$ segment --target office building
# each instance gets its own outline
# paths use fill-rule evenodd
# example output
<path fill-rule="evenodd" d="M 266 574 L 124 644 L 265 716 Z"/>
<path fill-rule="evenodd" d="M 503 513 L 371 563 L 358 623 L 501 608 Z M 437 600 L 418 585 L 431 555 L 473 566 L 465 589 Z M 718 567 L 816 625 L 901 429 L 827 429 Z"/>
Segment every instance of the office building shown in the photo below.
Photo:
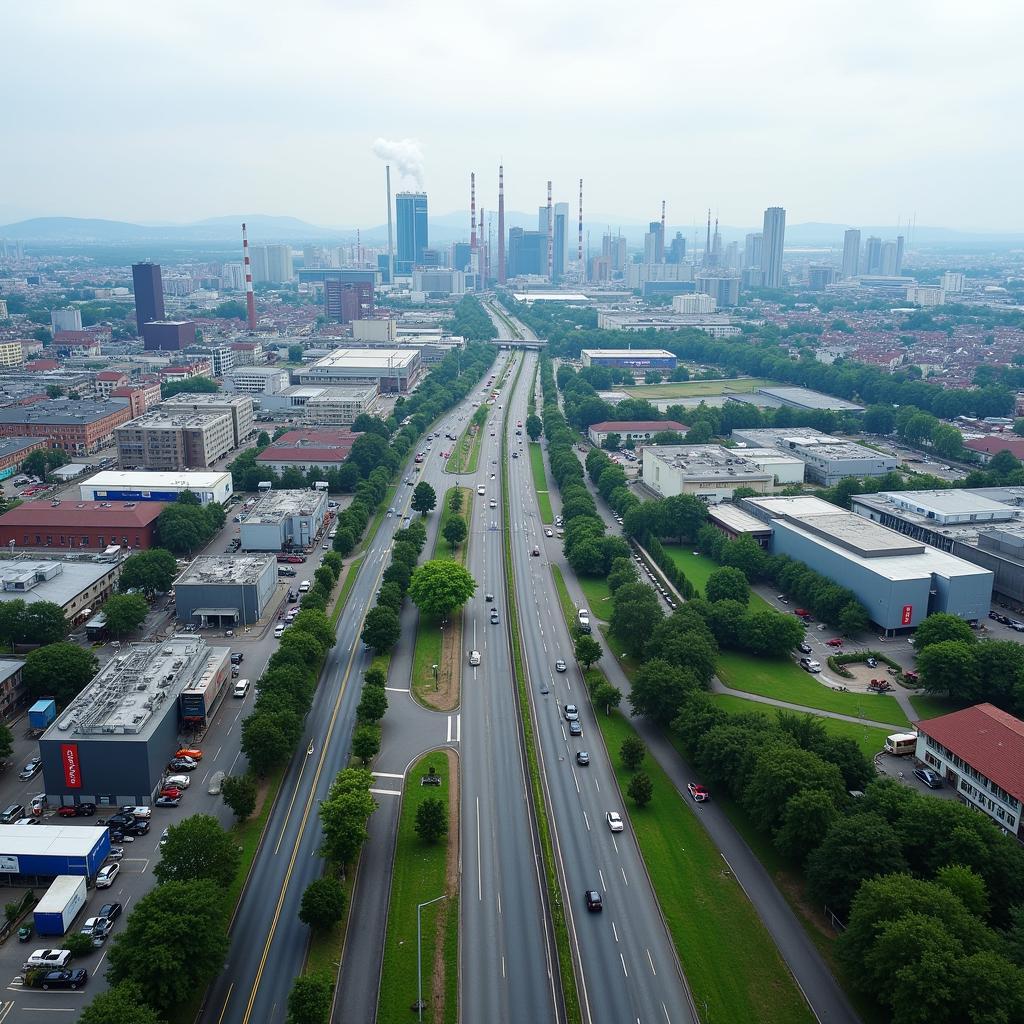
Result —
<path fill-rule="evenodd" d="M 539 276 L 546 274 L 546 233 L 526 231 L 520 228 L 513 228 L 509 230 L 508 276 L 513 277 L 534 275 Z"/>
<path fill-rule="evenodd" d="M 421 263 L 424 250 L 429 246 L 428 233 L 428 204 L 426 192 L 398 192 L 395 197 L 396 205 L 397 250 L 396 257 L 396 273 L 410 274 L 414 266 Z"/>
<path fill-rule="evenodd" d="M 240 393 L 252 395 L 272 395 L 282 393 L 290 384 L 290 376 L 287 370 L 262 366 L 237 366 L 224 377 L 225 390 L 229 393 Z"/>
<path fill-rule="evenodd" d="M 161 785 L 169 759 L 180 745 L 178 736 L 186 728 L 202 728 L 230 687 L 230 650 L 226 647 L 210 647 L 198 636 L 174 636 L 158 643 L 129 644 L 112 658 L 39 739 L 39 751 L 43 764 L 43 788 L 52 804 L 89 802 L 111 806 L 151 804 Z M 186 693 L 200 693 L 200 714 L 195 714 Z"/>
<path fill-rule="evenodd" d="M 567 271 L 569 216 L 569 208 L 568 203 L 560 202 L 554 204 L 553 211 L 553 284 L 561 281 Z"/>
<path fill-rule="evenodd" d="M 884 276 L 898 276 L 897 262 L 897 243 L 894 241 L 887 241 L 882 244 L 880 256 L 880 266 L 879 273 Z"/>
<path fill-rule="evenodd" d="M 677 363 L 676 355 L 662 349 L 582 349 L 581 354 L 582 367 L 599 366 L 627 369 L 636 372 L 652 369 L 675 370 Z"/>
<path fill-rule="evenodd" d="M 745 240 L 743 262 L 744 269 L 761 266 L 763 246 L 763 233 L 758 232 L 745 234 Z"/>
<path fill-rule="evenodd" d="M 51 399 L 26 406 L 13 406 L 0 409 L 0 438 L 48 438 L 51 447 L 60 448 L 72 454 L 81 455 L 89 454 L 110 443 L 115 428 L 131 419 L 131 410 L 125 402 L 114 399 L 104 402 L 68 399 Z"/>
<path fill-rule="evenodd" d="M 294 276 L 292 255 L 290 246 L 278 244 L 266 245 L 267 261 L 267 273 L 269 282 L 277 284 L 290 282 Z"/>
<path fill-rule="evenodd" d="M 250 245 L 249 248 L 251 264 L 252 278 L 254 283 L 267 283 L 270 281 L 269 272 L 269 264 L 267 246 L 263 245 Z"/>
<path fill-rule="evenodd" d="M 844 240 L 842 270 L 842 276 L 846 279 L 856 277 L 860 271 L 861 232 L 857 229 L 848 229 L 844 234 Z"/>
<path fill-rule="evenodd" d="M 688 429 L 684 424 L 669 420 L 658 420 L 656 421 L 604 421 L 593 424 L 588 428 L 588 437 L 594 445 L 602 446 L 610 435 L 618 435 L 621 444 L 631 441 L 642 443 L 649 441 L 655 434 L 668 431 L 685 435 Z"/>
<path fill-rule="evenodd" d="M 965 282 L 965 273 L 948 271 L 943 274 L 940 285 L 944 292 L 958 294 L 964 292 Z"/>
<path fill-rule="evenodd" d="M 412 291 L 436 296 L 463 295 L 467 289 L 466 275 L 463 271 L 447 269 L 421 270 L 415 269 L 412 275 Z"/>
<path fill-rule="evenodd" d="M 257 341 L 237 341 L 231 343 L 234 367 L 253 367 L 263 365 L 264 356 L 262 343 Z"/>
<path fill-rule="evenodd" d="M 713 297 L 717 308 L 724 308 L 736 306 L 739 302 L 740 280 L 738 276 L 697 275 L 696 286 L 698 292 Z"/>
<path fill-rule="evenodd" d="M 378 392 L 375 384 L 346 386 L 302 385 L 291 386 L 276 394 L 261 396 L 260 407 L 262 411 L 274 415 L 300 416 L 306 425 L 349 426 L 362 412 L 371 412 L 375 406 Z"/>
<path fill-rule="evenodd" d="M 277 561 L 273 554 L 238 555 L 205 556 L 196 558 L 174 582 L 175 615 L 179 622 L 190 622 L 202 627 L 233 628 L 240 625 L 249 626 L 259 621 L 274 599 L 278 585 Z"/>
<path fill-rule="evenodd" d="M 257 465 L 282 473 L 289 469 L 296 469 L 303 473 L 313 470 L 320 472 L 340 469 L 346 460 L 358 435 L 344 429 L 301 429 L 289 431 L 274 441 L 256 457 Z"/>
<path fill-rule="evenodd" d="M 94 550 L 102 552 L 112 545 L 134 550 L 146 549 L 156 546 L 156 521 L 164 506 L 158 503 L 115 502 L 109 501 L 40 500 L 24 502 L 0 516 L 0 544 L 21 548 L 44 548 L 69 551 Z"/>
<path fill-rule="evenodd" d="M 160 265 L 144 262 L 132 265 L 133 286 L 136 310 L 137 331 L 139 336 L 143 336 L 143 325 L 150 321 L 164 321 L 165 312 L 161 270 Z"/>
<path fill-rule="evenodd" d="M 681 294 L 673 297 L 672 306 L 674 312 L 688 314 L 703 314 L 716 312 L 718 304 L 716 298 L 712 295 L 705 292 L 699 292 L 691 294 Z"/>
<path fill-rule="evenodd" d="M 629 264 L 625 267 L 624 280 L 631 289 L 641 288 L 646 282 L 687 282 L 693 280 L 693 267 L 689 264 L 667 264 L 642 262 Z"/>
<path fill-rule="evenodd" d="M 774 448 L 801 460 L 805 465 L 805 474 L 808 481 L 830 487 L 847 477 L 865 478 L 883 476 L 895 470 L 899 461 L 893 456 L 889 456 L 850 441 L 840 440 L 807 428 L 780 428 L 750 429 L 733 429 L 732 439 L 755 448 Z"/>
<path fill-rule="evenodd" d="M 0 439 L 0 480 L 6 479 L 12 476 L 17 472 L 25 458 L 34 451 L 50 449 L 48 439 L 43 438 L 10 436 Z"/>
<path fill-rule="evenodd" d="M 271 491 L 260 499 L 240 525 L 241 548 L 245 551 L 277 551 L 308 548 L 315 540 L 324 526 L 328 499 L 326 491 L 312 489 Z"/>
<path fill-rule="evenodd" d="M 230 418 L 232 429 L 232 447 L 239 448 L 255 433 L 252 398 L 247 395 L 222 393 L 195 393 L 183 392 L 163 400 L 162 410 L 171 415 L 186 411 L 201 412 L 219 412 L 227 414 Z"/>
<path fill-rule="evenodd" d="M 942 611 L 970 621 L 985 618 L 990 607 L 993 577 L 990 571 L 908 538 L 813 496 L 743 498 L 739 505 L 772 527 L 771 553 L 787 555 L 851 590 L 867 611 L 871 620 L 887 632 L 914 628 L 929 614 Z"/>
<path fill-rule="evenodd" d="M 67 331 L 83 331 L 81 313 L 78 308 L 72 307 L 71 308 L 50 310 L 51 329 L 54 334 Z"/>
<path fill-rule="evenodd" d="M 372 283 L 364 282 L 346 282 L 334 279 L 328 279 L 323 283 L 324 297 L 324 314 L 330 321 L 348 323 L 362 319 L 373 314 L 374 308 L 374 287 Z"/>
<path fill-rule="evenodd" d="M 226 503 L 233 493 L 232 475 L 228 472 L 187 472 L 101 471 L 79 485 L 80 496 L 83 501 L 109 502 L 174 502 L 186 490 L 192 493 L 203 506 L 211 502 Z"/>
<path fill-rule="evenodd" d="M 193 411 L 168 412 L 160 408 L 115 429 L 119 466 L 123 469 L 143 469 L 161 471 L 176 471 L 188 469 L 208 469 L 234 447 L 234 432 L 231 415 L 227 412 Z"/>
<path fill-rule="evenodd" d="M 421 362 L 419 352 L 401 348 L 383 349 L 341 348 L 296 371 L 300 383 L 328 385 L 333 384 L 377 384 L 381 393 L 406 393 L 419 377 Z"/>
<path fill-rule="evenodd" d="M 780 207 L 771 207 L 765 210 L 763 226 L 762 257 L 763 284 L 765 288 L 781 289 L 783 282 L 782 264 L 783 260 L 785 228 L 785 209 Z"/>
<path fill-rule="evenodd" d="M 882 251 L 882 240 L 876 236 L 869 236 L 866 242 L 862 272 L 868 276 L 875 275 L 881 275 Z"/>
<path fill-rule="evenodd" d="M 657 254 L 659 239 L 659 232 L 650 230 L 644 236 L 644 246 L 643 263 L 648 265 L 658 263 Z M 656 227 L 660 225 L 651 225 Z"/>
<path fill-rule="evenodd" d="M 196 325 L 194 321 L 188 320 L 173 321 L 161 320 L 153 320 L 144 324 L 141 332 L 144 339 L 144 349 L 148 351 L 161 350 L 182 350 L 194 344 L 196 339 Z"/>
<path fill-rule="evenodd" d="M 598 310 L 598 329 L 615 330 L 638 333 L 650 330 L 675 332 L 686 328 L 700 330 L 712 337 L 729 337 L 741 334 L 741 328 L 733 322 L 729 315 L 720 313 L 702 314 L 694 314 L 666 313 L 662 314 L 622 312 L 614 310 Z"/>
<path fill-rule="evenodd" d="M 666 251 L 666 262 L 672 264 L 679 264 L 684 261 L 686 254 L 686 241 L 681 232 L 677 231 Z"/>
<path fill-rule="evenodd" d="M 452 269 L 466 272 L 470 270 L 471 250 L 470 242 L 457 242 L 452 244 L 450 262 Z"/>
<path fill-rule="evenodd" d="M 203 357 L 210 361 L 212 375 L 217 378 L 221 378 L 233 369 L 235 361 L 235 355 L 232 345 L 228 343 L 214 343 L 202 345 L 194 344 L 185 349 L 186 355 Z"/>
<path fill-rule="evenodd" d="M 834 267 L 826 265 L 812 265 L 808 267 L 808 286 L 810 290 L 817 291 L 822 291 L 835 283 L 837 277 L 837 273 Z"/>
<path fill-rule="evenodd" d="M 1024 821 L 1022 815 L 1024 794 L 1024 722 L 988 703 L 983 703 L 938 717 L 916 722 L 918 736 L 915 754 L 918 761 L 938 773 L 968 806 L 985 814 L 1001 829 L 1024 842 Z"/>
<path fill-rule="evenodd" d="M 16 341 L 0 341 L 0 366 L 5 367 L 21 366 L 24 362 L 24 348 L 20 342 Z"/>
<path fill-rule="evenodd" d="M 44 558 L 17 557 L 0 562 L 0 602 L 21 600 L 28 604 L 39 602 L 50 602 L 61 608 L 68 621 L 74 626 L 83 622 L 92 614 L 92 610 L 114 592 L 121 569 L 119 558 L 99 555 L 94 558 L 60 558 L 58 552 Z"/>
<path fill-rule="evenodd" d="M 941 286 L 934 286 L 914 285 L 906 288 L 906 301 L 925 307 L 941 305 L 945 303 L 945 292 Z"/>
<path fill-rule="evenodd" d="M 748 487 L 760 493 L 770 492 L 774 485 L 774 475 L 745 458 L 743 453 L 724 448 L 718 445 L 670 445 L 644 447 L 642 456 L 641 479 L 646 487 L 661 498 L 686 494 L 692 494 L 710 503 L 717 503 L 731 498 L 737 487 Z"/>

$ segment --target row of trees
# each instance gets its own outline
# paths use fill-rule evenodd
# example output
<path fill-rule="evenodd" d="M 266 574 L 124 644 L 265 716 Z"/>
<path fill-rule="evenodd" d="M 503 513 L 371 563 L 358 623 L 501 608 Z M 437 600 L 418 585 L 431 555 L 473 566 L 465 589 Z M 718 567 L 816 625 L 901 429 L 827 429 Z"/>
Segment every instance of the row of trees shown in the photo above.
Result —
<path fill-rule="evenodd" d="M 226 514 L 223 506 L 216 502 L 203 505 L 193 492 L 185 489 L 174 502 L 166 506 L 157 518 L 157 532 L 161 546 L 175 554 L 188 554 L 205 546 L 224 525 Z"/>
<path fill-rule="evenodd" d="M 454 316 L 446 324 L 452 334 L 463 337 L 470 341 L 484 342 L 497 338 L 497 331 L 491 319 L 477 298 L 467 294 L 459 302 L 455 309 Z"/>
<path fill-rule="evenodd" d="M 367 613 L 361 635 L 362 642 L 379 654 L 389 652 L 397 643 L 401 635 L 400 614 L 422 551 L 426 541 L 426 528 L 422 521 L 412 521 L 407 528 L 395 532 L 391 552 L 391 562 L 383 574 L 376 605 Z"/>

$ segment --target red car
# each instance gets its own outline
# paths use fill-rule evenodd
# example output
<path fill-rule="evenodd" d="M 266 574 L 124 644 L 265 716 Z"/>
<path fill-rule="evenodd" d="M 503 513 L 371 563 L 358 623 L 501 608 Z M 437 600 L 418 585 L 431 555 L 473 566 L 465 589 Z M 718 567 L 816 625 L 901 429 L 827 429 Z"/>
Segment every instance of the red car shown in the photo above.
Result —
<path fill-rule="evenodd" d="M 73 817 L 77 816 L 75 805 L 63 805 L 58 808 L 58 815 L 65 817 Z"/>
<path fill-rule="evenodd" d="M 828 646 L 836 648 L 843 646 L 843 640 L 840 638 L 832 638 L 826 642 Z"/>
<path fill-rule="evenodd" d="M 810 614 L 806 609 L 800 608 L 794 609 L 794 614 L 800 617 L 804 617 Z"/>
<path fill-rule="evenodd" d="M 687 787 L 690 794 L 695 802 L 704 802 L 710 799 L 710 794 L 702 785 L 690 782 Z"/>
<path fill-rule="evenodd" d="M 176 787 L 170 786 L 161 789 L 160 796 L 167 797 L 173 799 L 180 799 L 183 792 Z"/>

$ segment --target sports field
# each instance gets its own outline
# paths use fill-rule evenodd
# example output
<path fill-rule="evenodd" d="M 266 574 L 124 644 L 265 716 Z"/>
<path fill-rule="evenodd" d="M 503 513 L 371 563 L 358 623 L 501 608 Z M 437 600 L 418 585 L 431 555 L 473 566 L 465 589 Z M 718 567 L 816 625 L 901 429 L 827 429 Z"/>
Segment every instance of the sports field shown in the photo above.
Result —
<path fill-rule="evenodd" d="M 749 393 L 761 387 L 773 386 L 776 382 L 761 378 L 739 378 L 737 379 L 703 380 L 622 387 L 621 390 L 633 397 L 642 399 L 659 400 L 678 398 L 698 398 L 732 394 Z"/>

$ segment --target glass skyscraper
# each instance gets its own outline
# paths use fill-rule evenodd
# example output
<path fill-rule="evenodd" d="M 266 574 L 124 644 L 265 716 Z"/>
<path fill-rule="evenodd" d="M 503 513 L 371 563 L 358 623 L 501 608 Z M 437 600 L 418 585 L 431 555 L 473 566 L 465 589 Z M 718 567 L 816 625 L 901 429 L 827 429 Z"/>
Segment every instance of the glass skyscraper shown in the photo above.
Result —
<path fill-rule="evenodd" d="M 422 263 L 424 250 L 428 248 L 428 210 L 426 193 L 418 192 L 398 192 L 396 198 L 397 243 L 396 262 L 396 272 L 409 273 L 415 265 Z"/>
<path fill-rule="evenodd" d="M 768 288 L 780 288 L 782 284 L 782 265 L 784 246 L 785 224 L 785 209 L 780 207 L 772 207 L 765 210 L 764 214 L 762 238 L 762 255 L 763 287 Z"/>

